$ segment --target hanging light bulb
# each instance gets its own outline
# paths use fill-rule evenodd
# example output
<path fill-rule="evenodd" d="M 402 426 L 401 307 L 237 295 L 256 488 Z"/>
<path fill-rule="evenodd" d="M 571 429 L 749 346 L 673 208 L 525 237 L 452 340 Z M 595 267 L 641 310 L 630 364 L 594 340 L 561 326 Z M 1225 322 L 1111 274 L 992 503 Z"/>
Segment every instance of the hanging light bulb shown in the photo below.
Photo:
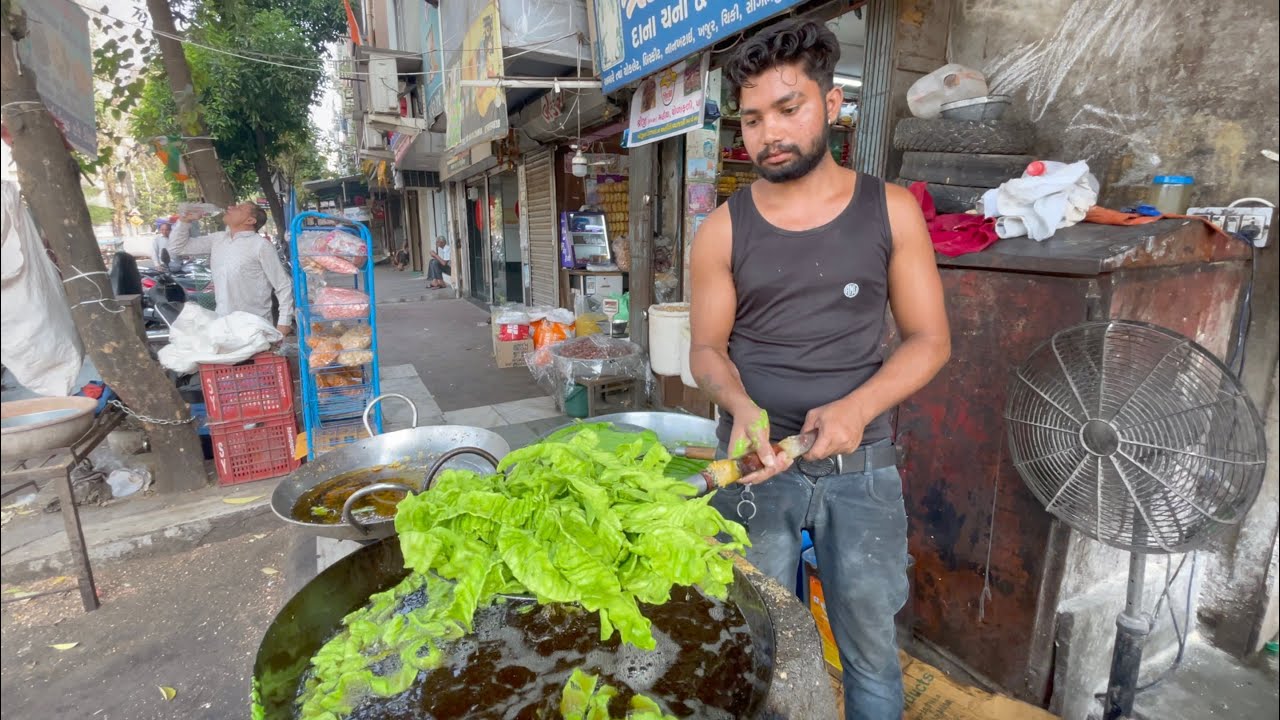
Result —
<path fill-rule="evenodd" d="M 571 161 L 571 169 L 573 176 L 581 178 L 586 177 L 588 173 L 588 165 L 587 160 L 582 152 L 581 148 L 578 148 L 575 153 Z"/>

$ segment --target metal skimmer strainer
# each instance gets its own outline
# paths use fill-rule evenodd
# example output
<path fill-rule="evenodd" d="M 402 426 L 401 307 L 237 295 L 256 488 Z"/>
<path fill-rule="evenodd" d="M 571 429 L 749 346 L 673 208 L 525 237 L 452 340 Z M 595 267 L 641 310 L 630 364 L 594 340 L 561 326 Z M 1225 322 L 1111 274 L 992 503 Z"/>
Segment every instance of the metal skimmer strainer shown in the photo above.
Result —
<path fill-rule="evenodd" d="M 1262 422 L 1253 404 L 1228 369 L 1200 344 L 1166 329 L 1130 320 L 1085 323 L 1057 333 L 1035 350 L 1012 378 L 1006 414 L 1010 451 L 1020 476 L 1049 512 L 1078 531 L 1111 546 L 1132 551 L 1127 609 L 1120 615 L 1106 710 L 1108 720 L 1130 714 L 1143 644 L 1149 628 L 1141 605 L 1146 553 L 1179 552 L 1203 545 L 1218 531 L 1241 520 L 1261 489 L 1266 455 Z"/>

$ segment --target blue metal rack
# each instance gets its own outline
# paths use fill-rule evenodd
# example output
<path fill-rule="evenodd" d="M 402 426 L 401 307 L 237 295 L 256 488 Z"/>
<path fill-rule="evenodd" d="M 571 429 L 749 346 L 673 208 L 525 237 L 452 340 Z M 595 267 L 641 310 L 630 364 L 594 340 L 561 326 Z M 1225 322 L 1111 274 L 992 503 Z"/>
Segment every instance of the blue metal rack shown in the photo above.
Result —
<path fill-rule="evenodd" d="M 365 436 L 361 415 L 371 399 L 380 395 L 376 301 L 372 240 L 369 231 L 363 224 L 340 217 L 314 212 L 300 212 L 290 222 L 290 242 L 292 253 L 294 290 L 298 317 L 303 416 L 306 431 L 308 458 L 313 460 L 318 453 L 360 439 Z M 311 348 L 309 342 L 313 323 L 334 321 L 320 316 L 310 297 L 311 287 L 304 261 L 309 255 L 300 251 L 299 240 L 303 232 L 332 230 L 348 233 L 362 240 L 366 251 L 364 266 L 353 276 L 326 272 L 322 274 L 326 285 L 337 286 L 349 278 L 353 288 L 368 295 L 369 310 L 366 317 L 336 319 L 345 325 L 367 324 L 371 331 L 371 361 L 357 367 L 361 374 L 360 383 L 337 386 L 323 386 L 318 379 L 330 373 L 351 373 L 353 367 L 334 365 L 313 369 L 310 365 Z M 382 430 L 382 410 L 378 405 L 372 414 L 372 425 L 379 434 Z M 304 223 L 309 218 L 316 219 L 317 225 L 307 227 Z"/>

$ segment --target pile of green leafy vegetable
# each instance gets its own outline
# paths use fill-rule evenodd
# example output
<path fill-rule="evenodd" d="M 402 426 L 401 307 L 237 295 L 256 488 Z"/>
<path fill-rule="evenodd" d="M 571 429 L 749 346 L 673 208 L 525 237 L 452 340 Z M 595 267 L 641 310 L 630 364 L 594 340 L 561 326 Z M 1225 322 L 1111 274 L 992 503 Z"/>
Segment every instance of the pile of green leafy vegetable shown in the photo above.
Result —
<path fill-rule="evenodd" d="M 599 683 L 597 676 L 586 673 L 576 668 L 563 689 L 559 709 L 562 720 L 616 720 L 610 715 L 608 707 L 610 702 L 617 694 L 617 689 L 607 684 Z M 629 710 L 623 720 L 678 720 L 677 718 L 664 714 L 658 704 L 649 697 L 637 694 L 631 698 Z"/>
<path fill-rule="evenodd" d="M 437 666 L 442 659 L 441 644 L 469 633 L 474 613 L 503 594 L 533 595 L 540 603 L 574 603 L 599 615 L 602 641 L 617 631 L 625 643 L 652 650 L 656 641 L 638 604 L 665 604 L 674 585 L 698 586 L 709 596 L 724 599 L 733 576 L 731 553 L 748 545 L 745 530 L 709 505 L 710 496 L 694 499 L 692 486 L 664 474 L 672 458 L 652 433 L 626 433 L 577 425 L 574 432 L 512 452 L 501 463 L 498 474 L 483 476 L 467 471 L 444 471 L 430 491 L 411 496 L 399 502 L 395 522 L 408 576 L 395 587 L 373 596 L 370 604 L 343 619 L 343 629 L 317 652 L 299 700 L 303 720 L 338 720 L 369 694 L 387 698 L 409 689 L 419 672 Z M 725 532 L 732 540 L 718 545 L 710 538 Z"/>

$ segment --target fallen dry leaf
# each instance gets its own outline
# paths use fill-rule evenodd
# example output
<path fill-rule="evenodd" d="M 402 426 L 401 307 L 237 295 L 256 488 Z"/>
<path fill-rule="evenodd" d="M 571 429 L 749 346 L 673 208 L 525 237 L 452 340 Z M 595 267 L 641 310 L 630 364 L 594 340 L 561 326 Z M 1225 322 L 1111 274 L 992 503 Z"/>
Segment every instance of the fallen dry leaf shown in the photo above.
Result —
<path fill-rule="evenodd" d="M 276 569 L 269 567 L 265 567 L 261 569 L 262 573 L 268 575 L 275 575 L 279 573 Z"/>
<path fill-rule="evenodd" d="M 258 495 L 257 496 L 237 497 L 225 497 L 221 499 L 223 503 L 234 505 L 243 505 L 260 499 L 264 496 Z"/>
<path fill-rule="evenodd" d="M 174 688 L 166 686 L 161 686 L 157 689 L 159 689 L 165 701 L 171 701 L 176 695 L 176 691 Z"/>
<path fill-rule="evenodd" d="M 70 642 L 64 643 L 53 644 L 48 647 L 61 651 L 66 651 L 75 648 L 80 643 L 76 642 Z"/>

